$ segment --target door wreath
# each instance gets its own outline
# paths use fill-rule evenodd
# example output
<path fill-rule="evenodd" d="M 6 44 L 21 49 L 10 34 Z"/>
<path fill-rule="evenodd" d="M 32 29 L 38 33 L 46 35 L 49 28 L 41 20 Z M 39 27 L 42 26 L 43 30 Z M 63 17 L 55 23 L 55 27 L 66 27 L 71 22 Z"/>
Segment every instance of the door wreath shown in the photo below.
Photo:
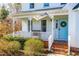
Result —
<path fill-rule="evenodd" d="M 68 24 L 64 21 L 63 21 L 60 23 L 61 27 L 64 27 Z"/>

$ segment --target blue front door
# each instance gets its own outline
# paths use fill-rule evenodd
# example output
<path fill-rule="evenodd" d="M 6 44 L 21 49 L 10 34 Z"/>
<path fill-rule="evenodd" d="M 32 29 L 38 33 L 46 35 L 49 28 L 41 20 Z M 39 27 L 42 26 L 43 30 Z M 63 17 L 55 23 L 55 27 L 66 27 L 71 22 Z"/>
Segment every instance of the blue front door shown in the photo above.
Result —
<path fill-rule="evenodd" d="M 57 20 L 55 20 L 55 38 L 56 40 L 60 40 L 67 41 L 68 37 L 68 21 L 67 20 L 59 19 Z"/>

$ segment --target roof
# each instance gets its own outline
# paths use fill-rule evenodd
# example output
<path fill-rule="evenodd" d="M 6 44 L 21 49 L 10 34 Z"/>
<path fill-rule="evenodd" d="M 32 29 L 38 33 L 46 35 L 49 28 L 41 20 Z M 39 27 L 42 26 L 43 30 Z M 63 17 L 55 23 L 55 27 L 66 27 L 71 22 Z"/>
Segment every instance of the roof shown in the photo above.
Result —
<path fill-rule="evenodd" d="M 77 6 L 78 3 L 68 3 L 63 7 L 64 11 L 65 9 L 68 10 L 73 10 L 74 7 Z"/>
<path fill-rule="evenodd" d="M 21 11 L 22 13 L 29 12 L 41 11 L 48 10 L 53 10 L 58 9 L 62 9 L 64 7 L 55 7 L 57 8 L 53 8 L 41 9 L 29 11 Z"/>
<path fill-rule="evenodd" d="M 79 3 L 73 8 L 74 9 L 75 9 L 79 8 Z"/>

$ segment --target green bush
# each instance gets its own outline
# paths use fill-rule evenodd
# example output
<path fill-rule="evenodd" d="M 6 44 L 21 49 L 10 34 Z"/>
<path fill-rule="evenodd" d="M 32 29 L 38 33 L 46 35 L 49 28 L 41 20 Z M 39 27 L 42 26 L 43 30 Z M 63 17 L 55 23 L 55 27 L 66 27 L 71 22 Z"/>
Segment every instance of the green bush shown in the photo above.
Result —
<path fill-rule="evenodd" d="M 13 41 L 14 39 L 14 37 L 9 35 L 7 36 L 3 36 L 2 39 L 4 39 L 8 41 Z"/>
<path fill-rule="evenodd" d="M 2 39 L 0 39 L 0 55 L 10 55 L 11 54 L 9 50 L 8 49 L 8 45 L 9 41 Z"/>
<path fill-rule="evenodd" d="M 28 38 L 30 39 L 25 42 L 24 50 L 24 54 L 27 55 L 36 55 L 43 52 L 44 46 L 43 42 L 41 42 L 43 41 L 37 38 Z"/>
<path fill-rule="evenodd" d="M 15 36 L 7 35 L 9 36 L 4 36 L 1 38 L 9 41 L 18 41 L 25 38 L 21 37 L 22 36 Z"/>
<path fill-rule="evenodd" d="M 0 53 L 3 54 L 4 53 L 6 55 L 18 55 L 18 53 L 21 47 L 21 44 L 17 41 L 9 41 L 2 39 L 0 39 Z"/>
<path fill-rule="evenodd" d="M 3 36 L 2 39 L 9 41 L 19 41 L 21 45 L 21 49 L 23 49 L 25 40 L 26 39 L 20 36 L 14 36 L 14 37 L 10 35 L 7 36 Z"/>
<path fill-rule="evenodd" d="M 0 39 L 0 50 L 6 51 L 5 50 L 7 51 L 8 49 L 8 43 L 10 43 L 6 40 Z"/>
<path fill-rule="evenodd" d="M 9 44 L 8 49 L 13 52 L 20 50 L 21 46 L 21 44 L 17 41 L 13 41 L 9 42 L 8 46 Z"/>

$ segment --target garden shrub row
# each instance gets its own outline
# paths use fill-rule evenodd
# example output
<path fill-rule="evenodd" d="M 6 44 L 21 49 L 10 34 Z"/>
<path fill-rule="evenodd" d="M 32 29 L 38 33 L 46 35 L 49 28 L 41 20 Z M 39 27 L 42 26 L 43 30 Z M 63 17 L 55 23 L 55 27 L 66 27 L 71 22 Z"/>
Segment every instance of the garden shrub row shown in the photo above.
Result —
<path fill-rule="evenodd" d="M 3 36 L 0 40 L 0 54 L 2 52 L 6 54 L 4 55 L 20 55 L 18 53 L 21 49 L 23 53 L 23 54 L 27 56 L 28 55 L 41 55 L 39 54 L 43 53 L 44 45 L 43 41 L 41 39 L 37 38 L 25 38 L 18 36 L 13 36 L 15 37 L 11 36 Z"/>
<path fill-rule="evenodd" d="M 20 50 L 21 46 L 21 44 L 17 41 L 12 41 L 2 40 L 1 38 L 0 43 L 0 52 L 2 52 L 6 55 L 16 55 L 19 50 Z"/>
<path fill-rule="evenodd" d="M 21 46 L 21 48 L 22 50 L 24 46 L 24 42 L 26 41 L 26 38 L 19 36 L 14 36 L 14 37 L 10 35 L 6 36 L 3 36 L 2 39 L 9 41 L 16 41 L 20 42 Z"/>

